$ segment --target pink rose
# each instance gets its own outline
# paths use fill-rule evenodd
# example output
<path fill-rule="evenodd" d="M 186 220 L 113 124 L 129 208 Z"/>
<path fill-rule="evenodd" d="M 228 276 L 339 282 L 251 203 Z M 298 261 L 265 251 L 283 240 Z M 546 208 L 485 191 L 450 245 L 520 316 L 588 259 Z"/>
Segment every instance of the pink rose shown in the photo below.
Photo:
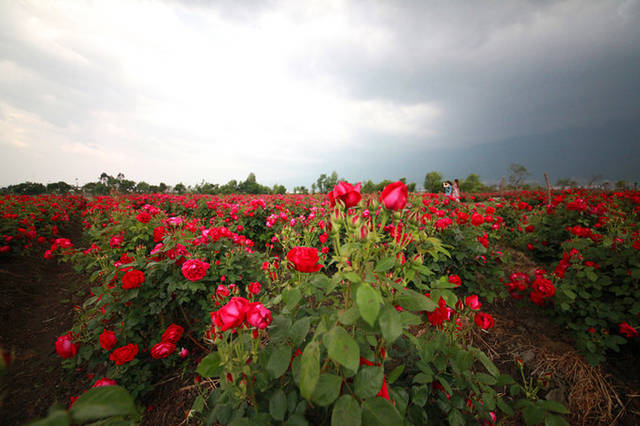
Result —
<path fill-rule="evenodd" d="M 265 329 L 272 321 L 272 317 L 271 312 L 260 303 L 254 302 L 256 303 L 249 303 L 247 307 L 246 314 L 246 320 L 248 324 L 254 327 L 261 329 Z"/>
<path fill-rule="evenodd" d="M 380 199 L 384 205 L 387 209 L 396 211 L 404 209 L 407 202 L 408 196 L 408 190 L 405 184 L 401 181 L 397 181 L 386 186 L 383 190 L 381 194 Z"/>
<path fill-rule="evenodd" d="M 472 295 L 465 298 L 465 303 L 470 309 L 474 310 L 478 310 L 480 309 L 482 305 L 477 295 Z"/>
<path fill-rule="evenodd" d="M 101 379 L 97 380 L 95 384 L 91 387 L 93 388 L 105 386 L 116 386 L 117 382 L 115 380 L 108 378 L 104 377 Z"/>

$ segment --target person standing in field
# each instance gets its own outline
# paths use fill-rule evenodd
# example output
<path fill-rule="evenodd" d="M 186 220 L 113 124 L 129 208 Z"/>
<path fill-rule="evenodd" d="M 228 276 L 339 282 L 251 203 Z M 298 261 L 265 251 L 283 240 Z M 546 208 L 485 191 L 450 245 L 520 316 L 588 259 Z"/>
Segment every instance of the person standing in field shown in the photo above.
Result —
<path fill-rule="evenodd" d="M 452 185 L 451 181 L 447 181 L 443 182 L 443 185 L 445 196 L 449 197 L 452 193 Z"/>
<path fill-rule="evenodd" d="M 451 194 L 454 200 L 455 199 L 456 201 L 460 201 L 461 196 L 458 179 L 455 179 L 452 188 L 452 192 Z"/>

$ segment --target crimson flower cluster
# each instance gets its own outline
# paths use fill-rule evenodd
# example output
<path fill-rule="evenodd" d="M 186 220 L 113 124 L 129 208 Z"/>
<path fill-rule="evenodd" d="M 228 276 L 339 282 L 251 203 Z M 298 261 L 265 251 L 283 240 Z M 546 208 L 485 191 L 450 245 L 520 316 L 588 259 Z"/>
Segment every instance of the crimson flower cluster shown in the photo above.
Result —
<path fill-rule="evenodd" d="M 218 328 L 222 332 L 240 327 L 245 323 L 252 327 L 259 329 L 265 329 L 272 321 L 272 316 L 270 311 L 259 302 L 249 302 L 246 298 L 240 297 L 232 297 L 224 306 L 217 311 L 211 313 L 212 322 L 214 327 Z"/>

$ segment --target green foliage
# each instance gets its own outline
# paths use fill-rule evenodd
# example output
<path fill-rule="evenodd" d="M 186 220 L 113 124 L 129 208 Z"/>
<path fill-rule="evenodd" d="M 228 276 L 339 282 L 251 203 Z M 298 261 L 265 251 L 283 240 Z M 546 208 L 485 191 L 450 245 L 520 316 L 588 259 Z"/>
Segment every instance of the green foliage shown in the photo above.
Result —
<path fill-rule="evenodd" d="M 442 192 L 442 183 L 443 175 L 439 172 L 433 171 L 426 174 L 425 177 L 423 186 L 426 191 L 430 193 L 435 193 Z"/>

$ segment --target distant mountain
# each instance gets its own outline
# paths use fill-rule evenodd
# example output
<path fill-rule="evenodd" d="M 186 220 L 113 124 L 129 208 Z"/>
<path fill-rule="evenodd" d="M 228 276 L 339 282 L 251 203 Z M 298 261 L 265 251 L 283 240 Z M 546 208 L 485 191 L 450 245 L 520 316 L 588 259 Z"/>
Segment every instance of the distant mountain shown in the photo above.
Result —
<path fill-rule="evenodd" d="M 625 180 L 629 182 L 640 181 L 640 117 L 636 120 L 620 121 L 599 126 L 569 129 L 550 133 L 522 136 L 496 142 L 485 143 L 469 147 L 435 151 L 428 153 L 429 165 L 439 164 L 429 170 L 441 170 L 447 177 L 456 176 L 462 179 L 471 173 L 478 174 L 484 182 L 498 182 L 502 176 L 508 177 L 510 164 L 515 163 L 524 165 L 531 174 L 530 179 L 543 183 L 543 173 L 548 172 L 552 184 L 561 178 L 572 178 L 580 182 L 586 182 L 592 175 L 599 174 L 604 179 L 612 181 Z"/>

